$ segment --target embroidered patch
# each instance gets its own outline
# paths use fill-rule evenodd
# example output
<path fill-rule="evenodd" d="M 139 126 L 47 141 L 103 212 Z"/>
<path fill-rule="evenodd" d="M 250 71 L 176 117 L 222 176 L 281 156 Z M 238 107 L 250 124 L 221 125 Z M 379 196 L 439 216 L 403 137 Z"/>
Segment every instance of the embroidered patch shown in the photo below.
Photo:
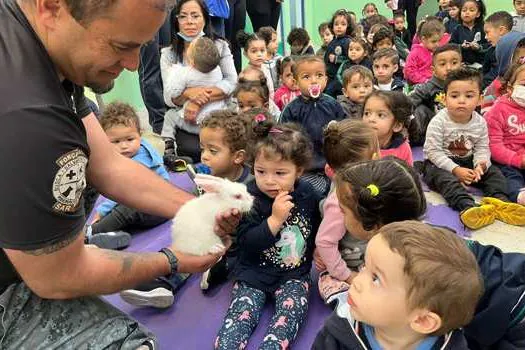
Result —
<path fill-rule="evenodd" d="M 53 195 L 56 201 L 53 207 L 53 209 L 60 212 L 69 213 L 73 212 L 78 208 L 83 191 L 86 186 L 86 177 L 85 173 L 88 161 L 88 160 L 84 152 L 79 149 L 77 149 L 67 153 L 59 158 L 56 162 L 59 167 L 60 167 L 55 176 L 52 189 Z"/>

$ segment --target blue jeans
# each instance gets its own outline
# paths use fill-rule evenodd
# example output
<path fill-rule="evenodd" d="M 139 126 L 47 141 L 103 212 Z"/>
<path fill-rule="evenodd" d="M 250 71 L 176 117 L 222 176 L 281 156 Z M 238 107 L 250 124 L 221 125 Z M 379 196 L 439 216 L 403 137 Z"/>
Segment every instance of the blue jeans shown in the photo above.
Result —
<path fill-rule="evenodd" d="M 511 166 L 494 163 L 501 171 L 507 180 L 507 188 L 508 196 L 511 201 L 516 202 L 520 189 L 525 187 L 525 169 L 521 169 Z"/>
<path fill-rule="evenodd" d="M 160 48 L 171 44 L 171 25 L 170 21 L 172 16 L 168 15 L 166 21 L 157 34 L 154 40 L 141 47 L 140 54 L 140 62 L 138 71 L 139 75 L 139 82 L 141 94 L 148 113 L 149 123 L 156 134 L 161 134 L 166 108 L 163 97 L 163 85 L 161 77 L 160 64 Z"/>

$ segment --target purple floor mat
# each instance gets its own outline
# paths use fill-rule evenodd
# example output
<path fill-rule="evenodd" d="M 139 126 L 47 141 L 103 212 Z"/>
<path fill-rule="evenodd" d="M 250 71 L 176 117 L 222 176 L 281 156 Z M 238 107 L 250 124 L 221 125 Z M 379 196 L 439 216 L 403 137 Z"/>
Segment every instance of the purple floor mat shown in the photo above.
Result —
<path fill-rule="evenodd" d="M 111 295 L 105 297 L 110 303 L 139 321 L 157 335 L 162 349 L 211 349 L 231 299 L 232 283 L 227 283 L 204 297 L 199 287 L 200 273 L 189 278 L 186 284 L 176 293 L 174 306 L 166 310 L 159 310 L 151 308 L 138 308 L 126 303 L 117 295 Z M 299 349 L 309 349 L 318 331 L 331 311 L 328 307 L 324 305 L 318 293 L 317 284 L 315 281 L 311 291 L 308 317 L 300 331 L 293 347 Z M 131 251 L 157 251 L 171 243 L 170 230 L 171 221 L 152 229 L 141 233 L 134 234 L 131 246 L 126 250 Z M 258 326 L 250 339 L 247 349 L 256 349 L 262 340 L 273 311 L 273 304 L 268 301 Z M 192 183 L 186 175 L 172 174 L 172 181 L 185 190 L 191 189 Z"/>
<path fill-rule="evenodd" d="M 200 274 L 189 278 L 186 284 L 176 293 L 174 306 L 166 310 L 159 310 L 152 308 L 137 308 L 126 303 L 117 295 L 110 295 L 105 297 L 110 303 L 139 321 L 157 335 L 162 349 L 211 349 L 217 332 L 230 302 L 232 283 L 221 286 L 211 293 L 204 296 L 199 288 Z M 314 284 L 311 290 L 308 317 L 301 329 L 292 348 L 301 349 L 309 349 L 318 331 L 331 311 L 328 307 L 324 305 L 318 293 L 316 279 L 314 275 Z M 171 243 L 170 229 L 171 221 L 152 229 L 141 233 L 134 234 L 131 246 L 126 250 L 131 251 L 157 251 Z M 425 218 L 426 222 L 442 225 L 452 228 L 461 236 L 469 236 L 469 232 L 465 230 L 458 217 L 457 213 L 445 205 L 429 205 Z M 256 349 L 262 340 L 273 311 L 273 304 L 268 302 L 263 313 L 259 325 L 250 339 L 247 349 Z M 171 174 L 172 183 L 188 191 L 192 189 L 193 184 L 184 172 L 183 174 Z M 416 148 L 414 155 L 418 152 Z"/>

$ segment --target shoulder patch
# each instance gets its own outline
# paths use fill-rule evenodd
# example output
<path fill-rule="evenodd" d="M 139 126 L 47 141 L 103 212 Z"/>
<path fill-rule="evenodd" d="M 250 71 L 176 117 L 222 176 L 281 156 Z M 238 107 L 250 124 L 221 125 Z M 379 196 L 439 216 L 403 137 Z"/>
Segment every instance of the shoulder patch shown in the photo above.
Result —
<path fill-rule="evenodd" d="M 53 207 L 54 210 L 59 212 L 68 213 L 74 212 L 78 208 L 82 194 L 86 186 L 86 175 L 85 175 L 88 159 L 84 152 L 79 149 L 76 149 L 61 156 L 56 162 L 59 167 L 54 179 L 52 189 L 53 195 L 56 201 Z"/>

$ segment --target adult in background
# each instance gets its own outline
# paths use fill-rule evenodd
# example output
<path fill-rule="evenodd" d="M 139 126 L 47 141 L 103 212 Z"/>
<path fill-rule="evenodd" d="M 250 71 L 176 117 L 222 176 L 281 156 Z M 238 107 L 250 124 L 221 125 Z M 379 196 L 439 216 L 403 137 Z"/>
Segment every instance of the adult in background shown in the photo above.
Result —
<path fill-rule="evenodd" d="M 424 0 L 385 0 L 385 2 L 389 8 L 393 10 L 394 13 L 402 13 L 402 14 L 406 13 L 406 17 L 408 25 L 408 30 L 412 33 L 416 33 L 417 29 L 417 15 L 419 7 L 426 1 Z"/>
<path fill-rule="evenodd" d="M 249 16 L 252 23 L 254 32 L 256 32 L 262 27 L 266 26 L 270 26 L 277 30 L 277 27 L 279 20 L 281 12 L 281 5 L 284 0 L 246 0 L 247 12 Z"/>
<path fill-rule="evenodd" d="M 209 13 L 203 0 L 179 0 L 174 11 L 175 20 L 172 24 L 173 32 L 173 41 L 171 47 L 161 50 L 161 72 L 164 89 L 164 101 L 169 106 L 161 135 L 165 140 L 165 164 L 171 168 L 171 163 L 175 164 L 178 156 L 189 157 L 195 162 L 200 162 L 199 128 L 196 122 L 196 117 L 201 108 L 209 102 L 222 100 L 228 97 L 236 87 L 237 77 L 232 55 L 227 42 L 217 37 L 211 29 Z M 173 66 L 178 65 L 187 65 L 186 52 L 193 39 L 205 36 L 214 40 L 221 58 L 219 64 L 224 79 L 215 86 L 188 88 L 179 96 L 171 95 L 171 84 L 177 81 L 178 77 L 170 74 Z M 180 114 L 180 117 L 168 118 L 170 113 Z M 181 105 L 185 105 L 184 114 L 181 110 Z"/>
<path fill-rule="evenodd" d="M 61 347 L 75 349 L 155 349 L 155 337 L 134 320 L 95 296 L 115 293 L 161 276 L 182 272 L 204 271 L 217 262 L 219 255 L 189 256 L 168 247 L 157 253 L 135 253 L 105 250 L 83 244 L 85 217 L 82 195 L 87 180 L 104 195 L 116 201 L 145 212 L 170 218 L 191 196 L 162 179 L 146 168 L 114 151 L 95 116 L 87 106 L 82 87 L 88 86 L 97 93 L 108 92 L 123 69 L 137 70 L 140 47 L 151 39 L 165 20 L 167 0 L 2 0 L 0 4 L 0 43 L 10 49 L 0 50 L 0 92 L 0 161 L 10 166 L 0 172 L 0 310 L 0 349 L 53 349 Z M 226 213 L 217 221 L 223 232 L 231 232 L 238 221 L 236 213 Z"/>
<path fill-rule="evenodd" d="M 170 45 L 171 41 L 171 29 L 170 16 L 168 15 L 164 23 L 153 40 L 142 46 L 140 50 L 140 61 L 138 70 L 139 76 L 139 83 L 141 95 L 147 110 L 149 123 L 154 133 L 161 134 L 166 108 L 163 98 L 163 88 L 160 69 L 160 49 Z"/>
<path fill-rule="evenodd" d="M 230 45 L 231 51 L 233 55 L 235 66 L 237 73 L 240 73 L 242 69 L 242 59 L 241 48 L 238 43 L 236 39 L 236 35 L 240 30 L 244 31 L 245 27 L 246 17 L 246 0 L 228 0 L 229 6 L 230 11 L 229 18 L 225 20 L 225 38 L 229 41 Z"/>

